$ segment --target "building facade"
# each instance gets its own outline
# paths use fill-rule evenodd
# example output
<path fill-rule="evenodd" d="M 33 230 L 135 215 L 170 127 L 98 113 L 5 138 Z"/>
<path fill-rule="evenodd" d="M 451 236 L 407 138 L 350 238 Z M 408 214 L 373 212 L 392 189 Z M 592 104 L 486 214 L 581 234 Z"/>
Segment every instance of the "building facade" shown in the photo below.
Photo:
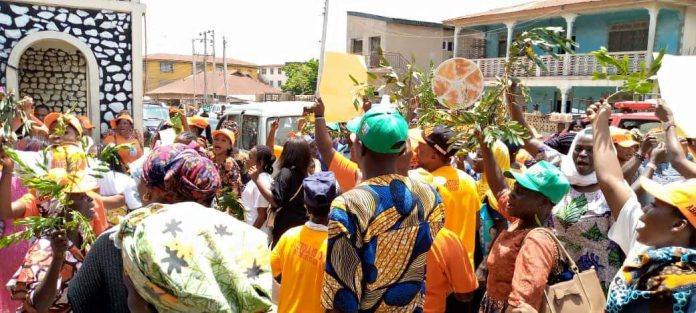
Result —
<path fill-rule="evenodd" d="M 283 70 L 284 65 L 259 65 L 259 80 L 272 87 L 280 89 L 287 82 L 288 78 Z"/>
<path fill-rule="evenodd" d="M 163 54 L 150 54 L 145 57 L 144 62 L 146 93 L 158 88 L 187 77 L 193 75 L 193 59 L 191 55 Z M 227 58 L 227 68 L 230 73 L 239 71 L 250 76 L 255 79 L 258 79 L 258 66 L 252 63 L 235 59 Z M 196 56 L 196 73 L 203 72 L 204 56 Z M 215 58 L 215 67 L 217 71 L 223 71 L 223 58 Z M 207 60 L 207 72 L 212 73 L 213 67 L 212 56 Z"/>
<path fill-rule="evenodd" d="M 431 64 L 435 66 L 454 55 L 454 27 L 435 23 L 387 17 L 359 12 L 347 12 L 347 52 L 365 56 L 368 67 L 373 68 L 378 67 L 380 62 L 379 51 L 381 49 L 385 58 L 394 69 L 405 71 L 407 64 L 415 62 L 419 69 L 424 70 L 430 68 Z M 483 36 L 474 31 L 470 33 L 461 29 L 459 39 L 462 44 L 473 48 L 477 46 L 483 48 Z"/>
<path fill-rule="evenodd" d="M 576 41 L 578 45 L 574 54 L 562 55 L 560 59 L 543 57 L 548 71 L 537 71 L 524 79 L 526 84 L 531 87 L 532 102 L 528 104 L 530 111 L 538 107 L 541 112 L 552 112 L 583 113 L 587 104 L 614 92 L 621 82 L 591 79 L 592 73 L 601 69 L 590 53 L 603 47 L 607 48 L 612 55 L 628 58 L 634 70 L 643 61 L 650 63 L 654 53 L 664 49 L 669 55 L 696 54 L 696 5 L 695 1 L 631 0 L 541 0 L 524 4 L 447 20 L 443 24 L 455 27 L 455 32 L 476 32 L 485 39 L 484 49 L 468 47 L 466 43 L 459 41 L 454 44 L 457 55 L 468 57 L 479 65 L 488 84 L 492 83 L 497 75 L 501 74 L 509 45 L 513 37 L 526 30 L 537 27 L 564 27 L 567 37 Z"/>
<path fill-rule="evenodd" d="M 142 69 L 139 65 L 142 61 L 142 35 L 145 6 L 137 1 L 87 0 L 22 0 L 0 2 L 0 85 L 18 92 L 20 97 L 27 96 L 34 98 L 36 104 L 44 104 L 55 111 L 64 111 L 74 105 L 78 113 L 88 116 L 94 125 L 99 125 L 102 133 L 108 129 L 108 123 L 121 110 L 131 110 L 138 128 L 142 123 Z"/>

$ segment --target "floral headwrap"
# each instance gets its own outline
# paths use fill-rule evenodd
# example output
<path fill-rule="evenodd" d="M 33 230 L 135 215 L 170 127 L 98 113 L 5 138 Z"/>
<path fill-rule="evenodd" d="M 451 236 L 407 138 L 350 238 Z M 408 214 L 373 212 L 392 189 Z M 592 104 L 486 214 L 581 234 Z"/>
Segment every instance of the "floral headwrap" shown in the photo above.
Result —
<path fill-rule="evenodd" d="M 212 161 L 195 150 L 183 144 L 174 144 L 157 147 L 153 150 L 143 166 L 143 178 L 147 187 L 157 192 L 165 193 L 169 202 L 194 201 L 207 206 L 215 193 L 221 186 L 219 174 Z"/>
<path fill-rule="evenodd" d="M 646 251 L 624 267 L 617 275 L 607 298 L 607 312 L 614 313 L 625 312 L 630 308 L 635 309 L 637 303 L 642 301 L 646 303 L 652 300 L 663 298 L 672 299 L 672 312 L 692 312 L 696 304 L 690 302 L 692 295 L 696 290 L 696 250 L 678 247 L 666 247 Z"/>
<path fill-rule="evenodd" d="M 171 205 L 154 204 L 135 211 L 126 216 L 113 236 L 116 244 L 121 250 L 124 269 L 139 294 L 160 312 L 266 312 L 271 306 L 271 295 L 272 277 L 270 265 L 270 254 L 265 233 L 222 212 L 201 206 L 195 203 L 188 202 Z"/>

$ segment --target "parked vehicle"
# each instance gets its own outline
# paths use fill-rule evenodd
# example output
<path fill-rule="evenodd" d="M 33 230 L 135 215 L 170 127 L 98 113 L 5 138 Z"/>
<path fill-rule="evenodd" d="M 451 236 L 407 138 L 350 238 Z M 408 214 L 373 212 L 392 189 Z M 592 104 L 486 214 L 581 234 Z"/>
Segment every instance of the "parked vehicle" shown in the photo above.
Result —
<path fill-rule="evenodd" d="M 169 121 L 169 110 L 167 106 L 162 103 L 152 102 L 148 102 L 143 104 L 143 135 L 145 143 L 144 142 L 145 146 L 149 146 L 151 138 L 157 131 L 158 126 L 164 121 Z"/>
<path fill-rule="evenodd" d="M 636 128 L 638 128 L 641 132 L 646 133 L 654 129 L 659 129 L 661 124 L 658 118 L 655 116 L 654 111 L 656 104 L 650 100 L 638 102 L 631 101 L 619 102 L 614 104 L 615 113 L 612 113 L 609 119 L 609 125 L 630 130 Z M 589 120 L 585 118 L 582 122 L 589 123 Z"/>
<path fill-rule="evenodd" d="M 247 151 L 257 145 L 262 145 L 266 144 L 266 138 L 270 129 L 270 124 L 277 118 L 279 118 L 279 128 L 276 134 L 275 141 L 275 145 L 282 145 L 286 140 L 291 132 L 296 132 L 299 118 L 301 118 L 304 108 L 312 105 L 312 102 L 292 101 L 283 101 L 279 102 L 265 102 L 236 105 L 227 108 L 224 116 L 219 121 L 215 120 L 215 129 L 219 129 L 225 124 L 231 122 L 235 122 L 239 131 L 236 145 L 241 150 Z M 211 129 L 214 121 L 211 118 Z"/>

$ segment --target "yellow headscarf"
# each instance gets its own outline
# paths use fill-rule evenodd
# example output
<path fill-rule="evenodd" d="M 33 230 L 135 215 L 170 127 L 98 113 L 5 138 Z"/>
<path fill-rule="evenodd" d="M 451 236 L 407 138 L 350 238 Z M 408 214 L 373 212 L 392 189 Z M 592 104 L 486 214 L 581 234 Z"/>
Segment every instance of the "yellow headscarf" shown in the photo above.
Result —
<path fill-rule="evenodd" d="M 510 162 L 509 151 L 507 147 L 504 143 L 500 141 L 496 141 L 493 145 L 491 149 L 492 154 L 497 164 L 503 173 L 504 172 L 510 170 Z M 487 195 L 488 199 L 488 203 L 495 209 L 498 209 L 497 197 L 493 194 L 487 181 L 485 173 L 483 173 L 481 180 L 477 183 L 479 198 L 484 199 Z M 510 179 L 506 179 L 508 186 L 512 186 L 514 184 L 514 180 Z"/>

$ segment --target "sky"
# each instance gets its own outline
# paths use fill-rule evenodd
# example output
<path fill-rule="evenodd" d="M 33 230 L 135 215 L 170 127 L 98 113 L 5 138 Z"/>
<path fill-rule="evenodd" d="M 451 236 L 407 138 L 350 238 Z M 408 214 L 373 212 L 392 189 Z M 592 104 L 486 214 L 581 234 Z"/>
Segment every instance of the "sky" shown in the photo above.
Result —
<path fill-rule="evenodd" d="M 141 0 L 146 6 L 146 27 L 147 53 L 173 53 L 190 55 L 192 51 L 192 39 L 205 30 L 216 30 L 216 56 L 222 56 L 222 35 L 228 39 L 227 57 L 259 64 L 280 64 L 293 61 L 302 61 L 319 57 L 323 18 L 324 0 L 196 0 L 192 1 L 174 0 Z M 346 52 L 346 11 L 355 11 L 393 17 L 435 22 L 495 8 L 508 6 L 531 1 L 529 0 L 489 0 L 483 1 L 461 0 L 330 0 L 326 50 Z M 203 48 L 200 44 L 197 48 L 197 53 L 202 53 Z"/>

